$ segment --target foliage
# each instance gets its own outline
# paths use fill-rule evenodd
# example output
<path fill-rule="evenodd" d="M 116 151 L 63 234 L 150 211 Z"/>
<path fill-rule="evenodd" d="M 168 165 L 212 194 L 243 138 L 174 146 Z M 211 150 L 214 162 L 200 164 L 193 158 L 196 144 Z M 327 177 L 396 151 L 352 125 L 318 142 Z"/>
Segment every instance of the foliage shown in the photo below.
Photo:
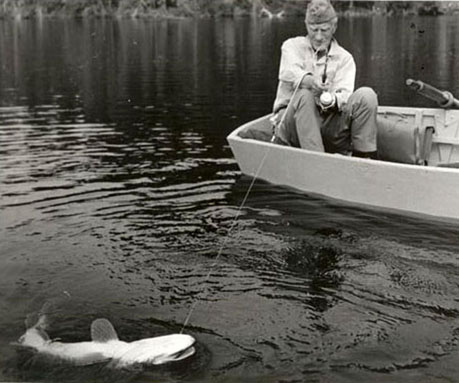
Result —
<path fill-rule="evenodd" d="M 304 14 L 306 0 L 0 0 L 0 17 L 26 18 L 50 16 L 84 17 L 89 16 L 142 17 L 224 16 L 253 15 L 262 15 L 261 9 L 268 10 L 264 14 L 272 14 L 279 13 L 282 9 L 285 16 Z M 459 2 L 449 1 L 438 2 L 430 1 L 344 1 L 332 0 L 337 11 L 343 14 L 352 15 L 379 13 L 398 13 L 439 14 L 459 8 Z"/>

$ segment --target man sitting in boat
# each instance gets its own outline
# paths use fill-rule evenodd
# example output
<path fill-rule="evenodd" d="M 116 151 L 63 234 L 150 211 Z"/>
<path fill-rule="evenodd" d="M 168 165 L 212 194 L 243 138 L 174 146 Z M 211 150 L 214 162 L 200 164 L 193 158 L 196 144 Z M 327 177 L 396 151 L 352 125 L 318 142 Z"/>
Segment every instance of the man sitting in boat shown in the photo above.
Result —
<path fill-rule="evenodd" d="M 288 39 L 283 43 L 282 48 L 277 95 L 274 103 L 275 143 L 317 151 L 346 154 L 367 158 L 376 158 L 376 135 L 377 127 L 376 118 L 378 102 L 375 92 L 370 88 L 364 87 L 354 90 L 356 66 L 352 55 L 338 44 L 333 36 L 337 28 L 337 14 L 328 0 L 312 0 L 307 7 L 305 20 L 307 35 Z"/>

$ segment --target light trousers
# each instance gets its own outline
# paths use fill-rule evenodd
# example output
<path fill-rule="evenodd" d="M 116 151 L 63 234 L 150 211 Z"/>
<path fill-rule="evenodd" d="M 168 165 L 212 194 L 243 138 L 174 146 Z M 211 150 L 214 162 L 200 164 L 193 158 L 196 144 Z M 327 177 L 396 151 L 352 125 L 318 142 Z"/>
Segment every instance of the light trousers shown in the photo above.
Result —
<path fill-rule="evenodd" d="M 377 150 L 376 140 L 377 128 L 376 120 L 378 103 L 376 94 L 371 88 L 363 87 L 356 90 L 349 98 L 347 103 L 342 110 L 322 111 L 316 103 L 315 97 L 310 90 L 302 89 L 298 90 L 289 107 L 281 112 L 287 113 L 283 122 L 277 126 L 275 131 L 277 142 L 291 146 L 316 151 L 347 154 L 351 151 L 366 152 L 373 152 Z"/>

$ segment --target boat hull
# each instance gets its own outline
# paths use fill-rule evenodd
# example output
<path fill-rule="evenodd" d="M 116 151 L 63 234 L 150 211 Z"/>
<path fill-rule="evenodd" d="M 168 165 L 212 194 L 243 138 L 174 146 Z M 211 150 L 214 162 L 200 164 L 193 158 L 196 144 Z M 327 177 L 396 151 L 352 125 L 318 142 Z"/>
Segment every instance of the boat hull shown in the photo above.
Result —
<path fill-rule="evenodd" d="M 268 115 L 240 127 L 227 137 L 231 148 L 242 173 L 274 184 L 288 186 L 301 191 L 351 203 L 393 210 L 400 212 L 420 214 L 455 220 L 459 219 L 459 169 L 405 164 L 356 158 L 335 154 L 321 153 L 238 137 L 238 133 L 252 126 L 261 126 L 269 124 Z M 440 150 L 433 145 L 433 155 Z M 443 142 L 442 137 L 437 136 L 439 142 Z M 449 138 L 450 144 L 455 140 Z"/>

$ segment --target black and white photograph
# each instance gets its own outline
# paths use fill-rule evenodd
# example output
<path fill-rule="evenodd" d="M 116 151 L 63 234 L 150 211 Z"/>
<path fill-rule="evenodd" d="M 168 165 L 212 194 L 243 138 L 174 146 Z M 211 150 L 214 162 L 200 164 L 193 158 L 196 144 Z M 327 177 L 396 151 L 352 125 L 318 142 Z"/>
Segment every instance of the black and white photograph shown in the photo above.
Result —
<path fill-rule="evenodd" d="M 459 382 L 459 1 L 267 0 L 0 0 L 0 383 L 440 383 Z"/>

